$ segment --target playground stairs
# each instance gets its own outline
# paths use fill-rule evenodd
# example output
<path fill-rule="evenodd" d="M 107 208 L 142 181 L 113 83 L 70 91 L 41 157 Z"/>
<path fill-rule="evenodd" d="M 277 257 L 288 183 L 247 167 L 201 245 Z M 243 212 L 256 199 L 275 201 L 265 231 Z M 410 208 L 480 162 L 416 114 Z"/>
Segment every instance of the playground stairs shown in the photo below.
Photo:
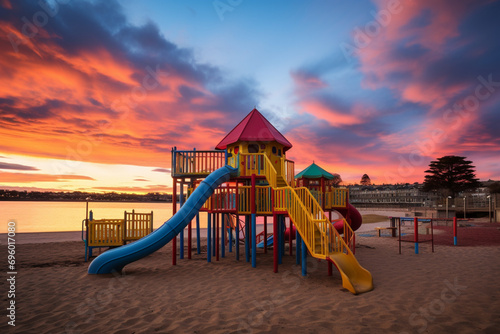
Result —
<path fill-rule="evenodd" d="M 343 287 L 352 293 L 357 294 L 373 290 L 373 281 L 370 272 L 363 268 L 359 263 L 345 241 L 341 237 L 327 218 L 318 203 L 307 189 L 295 189 L 289 186 L 282 175 L 276 175 L 276 181 L 278 192 L 281 192 L 281 198 L 285 199 L 278 204 L 285 208 L 312 256 L 320 259 L 324 259 L 333 263 L 341 274 Z M 349 228 L 347 222 L 343 222 L 346 226 L 344 231 Z"/>
<path fill-rule="evenodd" d="M 277 175 L 277 187 L 281 188 L 282 187 L 287 187 L 288 185 L 286 181 L 282 175 Z"/>

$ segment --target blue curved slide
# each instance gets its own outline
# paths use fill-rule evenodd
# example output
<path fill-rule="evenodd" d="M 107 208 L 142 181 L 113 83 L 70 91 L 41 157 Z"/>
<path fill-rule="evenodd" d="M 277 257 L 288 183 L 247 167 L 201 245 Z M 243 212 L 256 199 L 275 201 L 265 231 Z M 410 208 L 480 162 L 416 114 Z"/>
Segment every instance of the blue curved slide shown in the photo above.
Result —
<path fill-rule="evenodd" d="M 145 237 L 137 241 L 105 252 L 93 260 L 88 269 L 88 274 L 106 274 L 116 271 L 120 272 L 126 265 L 149 255 L 156 251 L 165 245 L 178 235 L 189 223 L 195 216 L 209 197 L 211 196 L 216 188 L 223 183 L 229 181 L 231 176 L 237 176 L 238 170 L 229 166 L 224 166 L 213 172 L 204 180 L 200 184 L 189 197 L 180 210 L 159 228 Z"/>

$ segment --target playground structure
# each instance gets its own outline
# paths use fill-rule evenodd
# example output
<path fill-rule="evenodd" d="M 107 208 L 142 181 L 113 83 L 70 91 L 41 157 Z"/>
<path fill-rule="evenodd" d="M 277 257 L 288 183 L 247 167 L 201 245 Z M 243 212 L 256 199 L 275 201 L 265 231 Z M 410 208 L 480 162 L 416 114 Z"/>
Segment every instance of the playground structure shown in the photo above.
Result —
<path fill-rule="evenodd" d="M 153 231 L 153 212 L 149 213 L 136 213 L 134 209 L 130 212 L 124 211 L 124 219 L 93 219 L 93 213 L 91 209 L 88 219 L 87 218 L 82 221 L 82 237 L 85 247 L 85 262 L 91 257 L 93 248 L 114 247 L 118 247 L 124 245 L 128 242 L 139 240 Z"/>
<path fill-rule="evenodd" d="M 434 226 L 438 225 L 441 222 L 445 222 L 446 226 L 448 226 L 448 222 L 452 222 L 453 240 L 453 245 L 458 246 L 458 221 L 469 221 L 466 219 L 457 219 L 456 217 L 450 218 L 439 218 L 395 217 L 390 217 L 391 225 L 390 227 L 377 227 L 379 238 L 381 230 L 388 229 L 392 230 L 392 237 L 396 237 L 396 231 L 398 231 L 399 236 L 398 240 L 399 244 L 399 254 L 401 254 L 401 242 L 414 242 L 415 246 L 415 254 L 419 254 L 419 244 L 423 242 L 431 242 L 432 252 L 434 252 Z M 413 231 L 413 234 L 409 233 L 406 238 L 402 238 L 403 233 L 402 230 L 408 222 L 412 223 L 410 227 L 412 229 L 405 229 L 410 232 Z M 421 235 L 419 226 L 426 230 L 425 236 L 431 236 L 420 239 L 419 235 Z"/>
<path fill-rule="evenodd" d="M 191 258 L 192 220 L 196 217 L 197 248 L 200 253 L 199 212 L 207 212 L 207 262 L 213 257 L 225 256 L 226 236 L 228 239 L 229 251 L 232 252 L 234 227 L 236 259 L 239 260 L 240 242 L 240 228 L 244 229 L 245 258 L 255 268 L 257 264 L 257 217 L 263 217 L 264 223 L 263 240 L 265 253 L 267 249 L 267 220 L 272 217 L 273 233 L 273 268 L 276 273 L 285 251 L 285 236 L 288 227 L 289 253 L 293 253 L 292 240 L 295 229 L 297 263 L 301 262 L 303 275 L 307 274 L 307 255 L 329 262 L 328 274 L 331 274 L 332 263 L 339 270 L 344 288 L 355 294 L 373 290 L 372 275 L 359 264 L 354 255 L 354 232 L 349 222 L 357 229 L 361 223 L 361 217 L 355 208 L 348 203 L 347 189 L 334 187 L 325 171 L 313 177 L 306 170 L 297 176 L 298 183 L 302 187 L 296 187 L 294 172 L 294 162 L 286 159 L 286 153 L 293 145 L 255 108 L 217 145 L 215 151 L 182 151 L 172 148 L 173 206 L 174 216 L 154 232 L 135 242 L 103 253 L 90 264 L 88 272 L 92 274 L 102 274 L 120 270 L 126 265 L 152 253 L 172 241 L 172 264 L 177 264 L 177 235 L 180 243 L 179 257 L 184 259 L 184 231 L 187 226 L 188 240 L 188 258 Z M 177 189 L 179 185 L 180 208 L 177 213 Z M 340 214 L 332 223 L 331 217 L 334 211 Z M 234 219 L 236 224 L 228 224 L 229 219 Z M 313 170 L 318 170 L 319 166 L 312 164 Z"/>

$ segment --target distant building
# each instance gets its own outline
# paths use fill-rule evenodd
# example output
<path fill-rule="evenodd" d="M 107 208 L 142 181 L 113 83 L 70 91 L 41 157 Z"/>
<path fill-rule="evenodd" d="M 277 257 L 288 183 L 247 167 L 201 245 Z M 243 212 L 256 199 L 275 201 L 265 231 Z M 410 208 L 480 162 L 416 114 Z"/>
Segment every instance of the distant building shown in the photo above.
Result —
<path fill-rule="evenodd" d="M 482 182 L 482 186 L 472 191 L 461 193 L 455 198 L 447 198 L 435 192 L 422 192 L 423 185 L 418 183 L 412 184 L 380 185 L 372 185 L 368 186 L 358 185 L 354 185 L 348 186 L 349 190 L 349 200 L 351 204 L 357 207 L 387 207 L 415 208 L 422 207 L 436 209 L 438 217 L 445 217 L 448 211 L 449 217 L 463 217 L 465 209 L 467 212 L 467 217 L 481 217 L 490 216 L 493 221 L 498 221 L 500 213 L 500 194 L 490 194 L 487 186 L 496 181 L 488 181 Z"/>
<path fill-rule="evenodd" d="M 354 206 L 365 207 L 369 206 L 400 207 L 417 207 L 426 206 L 431 207 L 436 205 L 437 196 L 431 193 L 421 192 L 422 184 L 398 184 L 396 185 L 359 185 L 349 186 L 350 201 Z"/>

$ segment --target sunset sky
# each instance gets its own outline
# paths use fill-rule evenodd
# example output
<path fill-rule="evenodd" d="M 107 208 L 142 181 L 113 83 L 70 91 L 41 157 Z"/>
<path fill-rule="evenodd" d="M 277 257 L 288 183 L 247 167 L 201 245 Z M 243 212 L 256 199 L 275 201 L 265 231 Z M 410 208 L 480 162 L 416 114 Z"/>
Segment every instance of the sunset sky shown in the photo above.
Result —
<path fill-rule="evenodd" d="M 172 181 L 169 171 L 171 149 L 211 149 L 255 107 L 293 144 L 286 157 L 295 161 L 296 174 L 314 161 L 330 172 L 340 174 L 345 184 L 358 182 L 366 172 L 375 183 L 422 182 L 429 162 L 444 155 L 463 155 L 473 161 L 480 180 L 500 179 L 500 1 L 480 0 L 431 0 L 351 1 L 311 0 L 250 1 L 246 0 L 124 1 L 18 1 L 0 0 L 0 188 L 28 190 L 147 192 L 170 192 Z"/>

